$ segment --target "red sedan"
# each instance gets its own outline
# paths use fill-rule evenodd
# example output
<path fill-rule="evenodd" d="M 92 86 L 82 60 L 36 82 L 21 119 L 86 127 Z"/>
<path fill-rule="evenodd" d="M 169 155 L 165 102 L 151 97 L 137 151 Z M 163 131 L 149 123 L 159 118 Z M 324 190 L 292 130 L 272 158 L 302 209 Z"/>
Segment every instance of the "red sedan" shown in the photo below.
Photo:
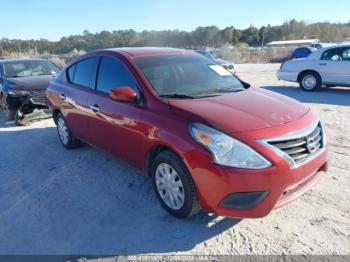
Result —
<path fill-rule="evenodd" d="M 292 99 L 263 89 L 250 86 L 214 62 L 192 51 L 163 48 L 123 48 L 94 51 L 86 54 L 69 63 L 52 82 L 47 92 L 47 101 L 52 109 L 60 140 L 65 148 L 70 149 L 79 146 L 81 141 L 106 150 L 141 169 L 152 178 L 155 191 L 163 207 L 174 216 L 182 218 L 193 215 L 201 209 L 230 217 L 261 217 L 266 215 L 274 208 L 287 204 L 311 188 L 327 170 L 327 156 L 326 137 L 322 123 L 308 107 Z"/>

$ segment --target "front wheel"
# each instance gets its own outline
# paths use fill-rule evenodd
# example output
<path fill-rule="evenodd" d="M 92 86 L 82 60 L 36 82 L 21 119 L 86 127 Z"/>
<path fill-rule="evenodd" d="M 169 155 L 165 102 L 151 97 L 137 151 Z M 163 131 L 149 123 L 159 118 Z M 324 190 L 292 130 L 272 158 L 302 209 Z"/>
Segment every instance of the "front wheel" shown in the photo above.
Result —
<path fill-rule="evenodd" d="M 201 210 L 192 178 L 183 161 L 173 152 L 166 150 L 157 155 L 151 167 L 151 173 L 153 180 L 153 185 L 156 193 L 164 209 L 177 218 L 185 218 L 196 214 Z"/>
<path fill-rule="evenodd" d="M 14 121 L 15 119 L 15 124 L 18 126 L 24 126 L 28 124 L 23 121 L 24 120 L 24 116 L 23 112 L 19 109 L 18 109 L 15 115 Z"/>
<path fill-rule="evenodd" d="M 72 149 L 77 147 L 80 145 L 80 141 L 72 135 L 72 134 L 66 122 L 66 121 L 61 113 L 59 113 L 57 117 L 57 130 L 59 138 L 63 146 L 68 149 Z"/>
<path fill-rule="evenodd" d="M 322 84 L 321 77 L 315 72 L 313 72 L 309 71 L 311 72 L 306 72 L 301 75 L 299 79 L 299 84 L 301 88 L 305 91 L 315 91 L 320 89 Z"/>

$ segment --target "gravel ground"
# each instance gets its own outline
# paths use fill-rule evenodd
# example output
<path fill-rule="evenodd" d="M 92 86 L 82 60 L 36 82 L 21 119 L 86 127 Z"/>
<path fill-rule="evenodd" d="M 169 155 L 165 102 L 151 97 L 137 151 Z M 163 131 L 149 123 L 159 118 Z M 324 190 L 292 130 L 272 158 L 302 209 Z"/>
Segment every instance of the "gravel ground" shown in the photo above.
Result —
<path fill-rule="evenodd" d="M 211 255 L 234 254 L 350 254 L 350 173 L 350 89 L 335 88 L 316 93 L 304 93 L 293 84 L 276 80 L 275 75 L 278 64 L 265 65 L 237 65 L 238 75 L 244 80 L 263 87 L 292 97 L 308 105 L 320 115 L 328 131 L 330 152 L 329 156 L 330 166 L 329 173 L 317 184 L 315 188 L 284 208 L 275 210 L 266 218 L 239 220 L 219 217 L 204 213 L 187 220 L 177 220 L 161 209 L 153 193 L 149 179 L 142 176 L 139 171 L 121 161 L 99 150 L 87 146 L 71 151 L 64 150 L 58 140 L 53 120 L 40 121 L 28 127 L 16 127 L 11 123 L 6 123 L 1 112 L 0 120 L 0 254 L 78 254 L 111 255 L 166 254 L 170 253 Z"/>

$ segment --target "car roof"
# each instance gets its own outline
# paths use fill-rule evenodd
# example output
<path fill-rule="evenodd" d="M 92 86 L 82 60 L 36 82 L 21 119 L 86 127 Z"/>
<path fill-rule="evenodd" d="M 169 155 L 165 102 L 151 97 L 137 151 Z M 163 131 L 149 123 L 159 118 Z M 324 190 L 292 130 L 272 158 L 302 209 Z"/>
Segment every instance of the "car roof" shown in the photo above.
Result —
<path fill-rule="evenodd" d="M 2 58 L 4 59 L 0 59 L 0 64 L 2 64 L 11 62 L 15 62 L 30 61 L 47 61 L 46 59 L 38 58 Z"/>
<path fill-rule="evenodd" d="M 99 50 L 100 51 L 111 51 L 122 54 L 128 56 L 132 58 L 138 57 L 149 56 L 165 55 L 186 54 L 193 54 L 197 53 L 192 50 L 188 50 L 173 48 L 153 47 L 127 47 L 122 48 L 114 48 Z"/>
<path fill-rule="evenodd" d="M 322 48 L 317 51 L 325 51 L 330 49 L 339 48 L 350 48 L 350 45 L 346 44 L 343 44 L 339 45 L 333 45 Z"/>
<path fill-rule="evenodd" d="M 293 50 L 307 49 L 311 49 L 310 46 L 300 46 L 298 47 L 297 47 Z"/>
<path fill-rule="evenodd" d="M 348 44 L 336 44 L 338 45 L 333 45 L 322 48 L 324 50 L 336 48 L 350 48 L 350 45 Z"/>

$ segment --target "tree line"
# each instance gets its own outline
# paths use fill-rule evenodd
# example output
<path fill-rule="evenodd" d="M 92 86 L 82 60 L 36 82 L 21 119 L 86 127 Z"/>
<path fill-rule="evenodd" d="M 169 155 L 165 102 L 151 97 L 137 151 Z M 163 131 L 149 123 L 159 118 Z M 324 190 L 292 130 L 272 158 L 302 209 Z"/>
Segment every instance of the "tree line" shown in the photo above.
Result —
<path fill-rule="evenodd" d="M 71 35 L 67 37 L 63 37 L 58 41 L 50 41 L 45 39 L 33 40 L 9 39 L 3 37 L 0 41 L 0 49 L 1 55 L 14 52 L 19 53 L 29 53 L 44 54 L 42 53 L 59 54 L 68 53 L 73 49 L 89 51 L 96 49 L 129 46 L 165 46 L 182 48 L 205 47 L 203 46 L 220 47 L 224 45 L 236 45 L 240 43 L 245 43 L 251 46 L 261 46 L 271 41 L 282 40 L 289 40 L 309 38 L 315 38 L 319 39 L 323 42 L 336 42 L 343 41 L 350 38 L 350 23 L 332 23 L 326 22 L 309 24 L 303 21 L 291 20 L 277 26 L 273 26 L 269 25 L 258 28 L 252 25 L 245 29 L 241 30 L 232 26 L 221 29 L 215 26 L 198 27 L 191 32 L 176 30 L 148 31 L 137 32 L 131 29 L 127 30 L 102 31 L 97 33 L 92 33 L 86 30 L 80 35 Z"/>

